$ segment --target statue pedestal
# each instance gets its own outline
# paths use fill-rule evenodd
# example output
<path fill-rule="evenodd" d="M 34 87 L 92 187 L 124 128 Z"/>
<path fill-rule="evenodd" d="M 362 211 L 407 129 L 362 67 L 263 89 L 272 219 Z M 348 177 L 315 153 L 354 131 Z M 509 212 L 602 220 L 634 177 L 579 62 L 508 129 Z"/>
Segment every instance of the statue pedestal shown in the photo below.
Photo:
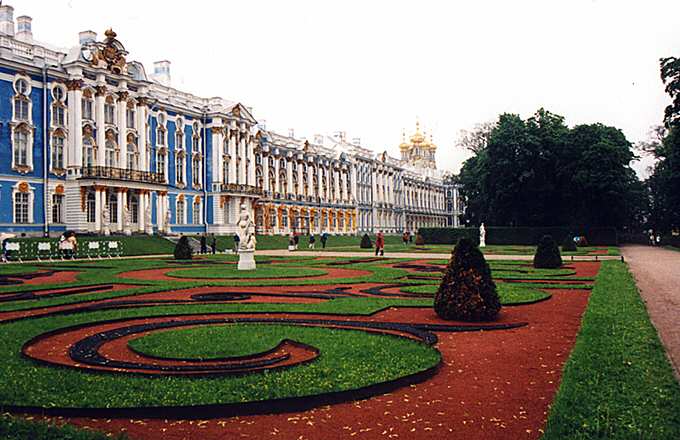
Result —
<path fill-rule="evenodd" d="M 481 239 L 480 242 L 479 247 L 484 247 L 486 246 L 485 239 Z"/>
<path fill-rule="evenodd" d="M 239 260 L 237 268 L 239 270 L 256 270 L 256 264 L 254 258 L 254 250 L 242 249 L 238 251 L 239 256 Z"/>

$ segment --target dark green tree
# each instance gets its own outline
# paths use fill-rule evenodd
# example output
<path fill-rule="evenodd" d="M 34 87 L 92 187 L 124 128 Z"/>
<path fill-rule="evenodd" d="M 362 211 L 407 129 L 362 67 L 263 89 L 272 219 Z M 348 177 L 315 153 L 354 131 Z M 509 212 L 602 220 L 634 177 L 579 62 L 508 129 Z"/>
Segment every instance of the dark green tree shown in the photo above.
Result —
<path fill-rule="evenodd" d="M 553 237 L 549 235 L 545 235 L 541 239 L 538 245 L 534 256 L 533 263 L 535 268 L 553 269 L 561 267 L 562 261 L 560 251 Z"/>
<path fill-rule="evenodd" d="M 182 236 L 178 241 L 175 247 L 174 252 L 174 258 L 180 260 L 188 260 L 192 259 L 192 253 L 193 255 L 192 249 L 186 236 Z"/>
<path fill-rule="evenodd" d="M 443 319 L 450 320 L 475 321 L 488 321 L 496 318 L 501 307 L 495 284 L 492 279 L 490 268 L 479 248 L 470 240 L 466 238 L 460 239 L 452 252 L 452 256 L 435 297 L 434 308 L 437 315 Z"/>
<path fill-rule="evenodd" d="M 371 240 L 368 234 L 364 234 L 362 237 L 360 244 L 360 248 L 369 249 L 373 247 L 372 244 Z"/>

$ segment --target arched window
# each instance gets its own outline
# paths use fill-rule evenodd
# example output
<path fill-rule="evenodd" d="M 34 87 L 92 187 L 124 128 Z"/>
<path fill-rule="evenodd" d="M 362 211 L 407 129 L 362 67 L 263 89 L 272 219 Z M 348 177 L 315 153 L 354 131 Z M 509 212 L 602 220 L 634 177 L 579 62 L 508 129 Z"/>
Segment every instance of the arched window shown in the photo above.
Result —
<path fill-rule="evenodd" d="M 82 119 L 91 121 L 94 119 L 93 114 L 93 105 L 92 92 L 90 89 L 86 89 L 83 94 L 81 101 L 81 105 Z"/>
<path fill-rule="evenodd" d="M 185 154 L 181 150 L 176 157 L 176 184 L 185 184 Z"/>
<path fill-rule="evenodd" d="M 139 217 L 139 201 L 136 195 L 130 195 L 128 199 L 129 209 L 131 219 L 131 223 L 138 223 Z"/>
<path fill-rule="evenodd" d="M 29 129 L 24 123 L 14 130 L 13 146 L 14 150 L 13 158 L 15 167 L 25 167 L 29 166 L 29 144 L 30 134 Z"/>
<path fill-rule="evenodd" d="M 108 132 L 105 142 L 105 167 L 116 167 L 116 146 L 114 138 L 113 132 Z"/>
<path fill-rule="evenodd" d="M 193 126 L 192 147 L 192 152 L 196 153 L 200 153 L 201 152 L 200 143 L 200 131 L 198 122 L 194 122 Z"/>
<path fill-rule="evenodd" d="M 224 157 L 229 155 L 229 143 L 228 138 L 225 138 L 223 141 L 222 148 Z"/>
<path fill-rule="evenodd" d="M 138 153 L 136 144 L 134 139 L 128 139 L 127 148 L 127 153 L 126 157 L 127 161 L 127 169 L 132 170 L 138 170 Z"/>
<path fill-rule="evenodd" d="M 196 198 L 193 203 L 192 208 L 192 220 L 194 224 L 200 224 L 201 222 L 201 206 L 200 199 Z"/>
<path fill-rule="evenodd" d="M 92 192 L 88 192 L 86 202 L 86 214 L 88 223 L 94 223 L 96 220 L 96 209 L 95 194 Z"/>
<path fill-rule="evenodd" d="M 263 186 L 263 176 L 262 169 L 259 167 L 257 167 L 255 171 L 256 177 L 256 187 L 258 188 L 262 188 Z"/>
<path fill-rule="evenodd" d="M 269 170 L 269 175 L 268 177 L 269 181 L 269 185 L 270 191 L 277 191 L 276 184 L 275 173 L 273 169 L 271 167 Z"/>
<path fill-rule="evenodd" d="M 201 161 L 199 157 L 194 157 L 192 163 L 192 182 L 194 187 L 200 187 L 201 185 Z"/>
<path fill-rule="evenodd" d="M 286 193 L 287 183 L 287 176 L 285 171 L 281 169 L 279 176 L 279 186 L 276 191 L 282 194 Z"/>
<path fill-rule="evenodd" d="M 14 86 L 16 93 L 14 99 L 14 120 L 19 121 L 30 121 L 30 99 L 29 97 L 31 88 L 27 79 L 20 78 L 15 81 Z"/>
<path fill-rule="evenodd" d="M 94 166 L 95 159 L 93 139 L 88 136 L 83 138 L 82 166 L 85 168 Z"/>
<path fill-rule="evenodd" d="M 184 142 L 183 121 L 179 118 L 176 123 L 175 142 L 175 150 L 184 150 Z"/>
<path fill-rule="evenodd" d="M 52 91 L 52 95 L 54 100 L 52 107 L 52 125 L 58 127 L 64 127 L 66 123 L 65 118 L 66 120 L 65 114 L 66 108 L 64 104 L 65 92 L 61 86 L 55 86 Z"/>
<path fill-rule="evenodd" d="M 185 222 L 185 202 L 183 198 L 178 200 L 176 204 L 176 224 L 184 224 Z"/>
<path fill-rule="evenodd" d="M 136 128 L 136 115 L 135 104 L 133 100 L 127 102 L 126 115 L 126 124 L 128 128 Z"/>
<path fill-rule="evenodd" d="M 55 131 L 52 136 L 51 143 L 51 164 L 52 170 L 64 170 L 64 157 L 65 137 L 62 131 Z"/>
<path fill-rule="evenodd" d="M 156 172 L 164 176 L 166 175 L 166 163 L 167 165 L 166 157 L 166 153 L 164 149 L 162 149 L 157 151 L 156 158 Z"/>
<path fill-rule="evenodd" d="M 112 96 L 108 96 L 105 101 L 104 107 L 104 111 L 105 123 L 111 125 L 115 124 L 115 102 Z"/>

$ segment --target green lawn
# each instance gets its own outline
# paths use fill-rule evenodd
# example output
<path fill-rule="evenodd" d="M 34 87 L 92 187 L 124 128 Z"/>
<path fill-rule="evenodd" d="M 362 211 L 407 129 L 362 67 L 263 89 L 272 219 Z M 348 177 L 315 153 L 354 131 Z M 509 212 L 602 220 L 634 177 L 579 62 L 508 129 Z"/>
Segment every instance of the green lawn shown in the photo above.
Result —
<path fill-rule="evenodd" d="M 497 283 L 497 291 L 502 304 L 505 305 L 516 305 L 534 302 L 543 299 L 548 298 L 552 295 L 526 284 L 520 284 L 516 285 L 505 283 Z M 426 285 L 409 286 L 403 287 L 399 290 L 406 293 L 414 293 L 429 296 L 434 296 L 438 290 L 439 284 L 424 284 Z"/>
<path fill-rule="evenodd" d="M 255 270 L 245 271 L 239 271 L 235 265 L 230 265 L 199 267 L 168 272 L 167 275 L 172 277 L 185 278 L 222 279 L 246 279 L 269 278 L 281 278 L 312 277 L 321 276 L 327 274 L 325 270 L 300 267 L 288 267 L 279 264 L 275 265 L 262 265 Z"/>
<path fill-rule="evenodd" d="M 655 330 L 650 321 L 633 279 L 623 262 L 606 261 L 597 278 L 575 347 L 565 367 L 563 378 L 555 401 L 552 407 L 543 439 L 627 439 L 680 440 L 680 387 L 675 379 Z"/>

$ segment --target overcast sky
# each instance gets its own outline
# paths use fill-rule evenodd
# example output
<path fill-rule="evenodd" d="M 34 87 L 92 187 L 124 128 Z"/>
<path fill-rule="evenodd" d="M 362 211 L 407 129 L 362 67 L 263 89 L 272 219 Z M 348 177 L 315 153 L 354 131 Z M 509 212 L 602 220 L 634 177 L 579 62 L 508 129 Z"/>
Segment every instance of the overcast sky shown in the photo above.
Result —
<path fill-rule="evenodd" d="M 600 122 L 621 128 L 632 143 L 646 138 L 650 125 L 659 124 L 668 101 L 659 77 L 659 57 L 680 55 L 680 0 L 457 1 L 317 1 L 248 0 L 215 2 L 204 0 L 180 1 L 4 0 L 15 8 L 15 16 L 32 15 L 34 38 L 59 46 L 75 46 L 79 30 L 94 29 L 101 40 L 105 29 L 112 26 L 133 59 L 143 62 L 149 74 L 154 60 L 169 59 L 174 86 L 202 96 L 220 96 L 253 107 L 255 118 L 267 120 L 267 127 L 284 132 L 293 127 L 298 137 L 343 130 L 351 137 L 361 137 L 362 145 L 397 156 L 402 128 L 412 131 L 417 117 L 435 139 L 439 168 L 457 170 L 467 154 L 455 147 L 459 132 L 509 111 L 527 117 L 541 107 L 565 116 L 568 124 Z"/>

